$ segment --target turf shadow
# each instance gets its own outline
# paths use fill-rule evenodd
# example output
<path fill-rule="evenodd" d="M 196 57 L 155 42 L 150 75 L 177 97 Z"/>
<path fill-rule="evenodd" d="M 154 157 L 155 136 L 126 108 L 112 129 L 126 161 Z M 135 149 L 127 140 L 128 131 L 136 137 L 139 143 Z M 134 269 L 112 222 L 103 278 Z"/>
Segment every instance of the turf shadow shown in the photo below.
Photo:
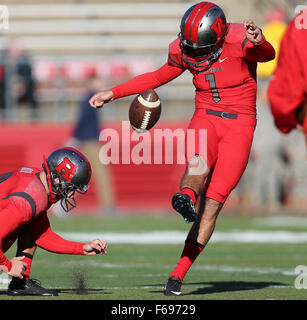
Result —
<path fill-rule="evenodd" d="M 184 283 L 187 285 L 196 285 L 202 287 L 188 293 L 183 293 L 182 296 L 189 295 L 197 295 L 210 294 L 224 292 L 229 292 L 249 290 L 254 290 L 261 289 L 273 286 L 287 286 L 286 284 L 277 282 L 260 282 L 238 281 L 213 281 L 209 282 L 204 282 Z M 150 293 L 163 293 L 165 290 L 154 290 Z M 158 283 L 157 286 L 161 286 Z M 153 286 L 155 285 L 150 285 Z"/>
<path fill-rule="evenodd" d="M 66 288 L 67 289 L 63 288 L 64 289 L 60 289 L 54 290 L 59 294 L 65 293 L 68 294 L 87 295 L 96 294 L 103 294 L 108 295 L 112 293 L 105 291 L 105 289 L 89 289 L 91 288 L 82 289 L 76 288 L 78 289 Z"/>
<path fill-rule="evenodd" d="M 49 289 L 59 294 L 68 294 L 85 295 L 98 294 L 109 295 L 113 293 L 109 292 L 104 290 L 106 289 L 92 289 L 88 288 L 84 289 L 74 288 L 65 288 L 61 289 Z M 7 290 L 0 290 L 0 296 L 8 295 L 7 294 Z"/>
<path fill-rule="evenodd" d="M 190 283 L 189 284 L 197 285 L 201 286 L 205 285 L 205 287 L 199 288 L 196 290 L 182 295 L 186 295 L 209 294 L 215 293 L 226 292 L 242 291 L 247 290 L 254 290 L 261 289 L 273 286 L 285 286 L 285 284 L 277 282 L 260 282 L 238 281 L 211 281 L 213 282 Z"/>

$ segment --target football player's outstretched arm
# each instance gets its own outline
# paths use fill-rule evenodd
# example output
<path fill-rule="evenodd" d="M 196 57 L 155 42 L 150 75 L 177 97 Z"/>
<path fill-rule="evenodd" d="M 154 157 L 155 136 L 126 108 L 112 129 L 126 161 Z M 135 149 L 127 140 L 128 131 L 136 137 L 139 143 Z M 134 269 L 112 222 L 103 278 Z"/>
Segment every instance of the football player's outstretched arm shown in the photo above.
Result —
<path fill-rule="evenodd" d="M 255 25 L 253 21 L 248 20 L 244 22 L 244 26 L 246 29 L 245 35 L 247 40 L 249 40 L 249 44 L 245 44 L 244 51 L 244 58 L 251 61 L 258 62 L 267 62 L 275 58 L 275 51 L 273 47 L 270 43 L 266 41 L 261 29 Z"/>
<path fill-rule="evenodd" d="M 94 255 L 102 253 L 102 254 L 106 254 L 108 245 L 106 241 L 102 241 L 98 239 L 90 241 L 90 242 L 83 245 L 83 250 L 85 255 Z"/>
<path fill-rule="evenodd" d="M 67 240 L 61 237 L 57 234 L 51 230 L 49 220 L 46 213 L 44 213 L 37 217 L 31 224 L 31 231 L 37 245 L 42 248 L 48 251 L 61 254 L 88 255 L 102 254 L 106 254 L 108 245 L 107 242 L 98 239 L 85 243 L 76 242 Z"/>
<path fill-rule="evenodd" d="M 109 102 L 122 97 L 140 93 L 140 92 L 151 89 L 154 89 L 174 79 L 184 72 L 184 70 L 180 68 L 172 66 L 167 63 L 160 68 L 158 70 L 140 75 L 109 90 L 97 93 L 89 100 L 89 104 L 94 108 L 99 108 L 103 107 L 105 103 Z"/>
<path fill-rule="evenodd" d="M 114 95 L 112 91 L 110 90 L 105 90 L 107 91 L 98 92 L 97 94 L 93 95 L 89 101 L 89 103 L 91 106 L 92 107 L 97 108 L 101 108 L 105 105 L 104 104 L 114 100 Z"/>

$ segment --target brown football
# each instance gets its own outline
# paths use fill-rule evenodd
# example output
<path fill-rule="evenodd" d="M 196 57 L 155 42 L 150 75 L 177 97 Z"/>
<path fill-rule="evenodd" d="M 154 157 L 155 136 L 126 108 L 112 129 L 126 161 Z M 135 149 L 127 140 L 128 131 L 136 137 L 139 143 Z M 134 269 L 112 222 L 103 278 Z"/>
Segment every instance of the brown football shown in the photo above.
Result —
<path fill-rule="evenodd" d="M 160 117 L 161 113 L 161 102 L 157 93 L 153 90 L 146 90 L 137 95 L 130 105 L 129 114 L 129 118 L 131 125 L 135 131 L 139 133 L 143 133 L 152 128 L 156 124 Z"/>

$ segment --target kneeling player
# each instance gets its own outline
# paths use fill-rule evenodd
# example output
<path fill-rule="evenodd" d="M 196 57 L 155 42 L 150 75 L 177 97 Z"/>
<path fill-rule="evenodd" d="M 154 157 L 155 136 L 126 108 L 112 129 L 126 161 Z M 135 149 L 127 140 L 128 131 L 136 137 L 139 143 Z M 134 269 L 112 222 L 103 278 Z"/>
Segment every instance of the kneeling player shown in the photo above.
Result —
<path fill-rule="evenodd" d="M 40 295 L 45 296 L 58 295 L 55 291 L 45 289 L 30 278 L 30 272 L 33 256 L 37 246 L 52 252 L 62 254 L 89 255 L 106 254 L 107 243 L 98 239 L 86 243 L 82 243 L 65 240 L 51 230 L 46 210 L 54 203 L 60 201 L 63 208 L 66 212 L 76 206 L 75 193 L 86 193 L 91 176 L 91 166 L 85 156 L 73 148 L 64 148 L 53 151 L 42 165 L 43 169 L 25 167 L 0 175 L 0 269 L 12 276 L 12 280 L 9 285 L 8 295 Z M 9 260 L 4 254 L 12 245 L 18 238 L 16 258 Z"/>

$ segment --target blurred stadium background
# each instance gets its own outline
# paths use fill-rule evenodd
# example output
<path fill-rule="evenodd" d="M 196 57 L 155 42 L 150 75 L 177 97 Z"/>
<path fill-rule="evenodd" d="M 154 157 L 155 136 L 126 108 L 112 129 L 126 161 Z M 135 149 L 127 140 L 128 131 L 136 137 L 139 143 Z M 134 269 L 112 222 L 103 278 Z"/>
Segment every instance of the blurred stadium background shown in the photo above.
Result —
<path fill-rule="evenodd" d="M 132 1 L 80 0 L 76 1 L 54 0 L 2 0 L 1 4 L 7 6 L 9 11 L 9 29 L 0 29 L 0 137 L 0 172 L 6 172 L 20 165 L 40 165 L 42 154 L 47 154 L 53 149 L 72 143 L 73 134 L 80 110 L 80 104 L 90 89 L 88 85 L 94 76 L 99 77 L 103 83 L 100 89 L 107 89 L 138 74 L 153 70 L 166 62 L 168 44 L 178 35 L 181 15 L 196 1 Z M 226 210 L 244 214 L 281 214 L 290 213 L 305 214 L 307 207 L 307 172 L 304 137 L 296 131 L 283 137 L 274 126 L 266 98 L 266 89 L 269 77 L 274 67 L 274 63 L 259 65 L 258 127 L 256 131 L 250 162 L 242 180 L 227 202 Z M 89 196 L 80 199 L 77 213 L 97 214 L 107 212 L 112 213 L 112 209 L 122 212 L 166 212 L 170 210 L 171 195 L 176 191 L 183 167 L 179 165 L 109 165 L 110 186 L 107 195 L 99 194 L 99 174 L 95 174 Z M 224 9 L 229 21 L 238 22 L 251 18 L 263 29 L 266 36 L 278 50 L 279 40 L 289 20 L 294 17 L 298 1 L 286 0 L 218 0 L 214 1 Z M 182 77 L 156 90 L 164 104 L 159 126 L 174 128 L 186 126 L 194 110 L 194 90 L 190 75 L 187 71 Z M 128 120 L 128 109 L 132 96 L 114 102 L 98 112 L 101 128 L 120 128 L 122 120 Z M 103 197 L 112 199 L 108 205 L 102 201 Z M 101 175 L 109 177 L 105 170 Z"/>

